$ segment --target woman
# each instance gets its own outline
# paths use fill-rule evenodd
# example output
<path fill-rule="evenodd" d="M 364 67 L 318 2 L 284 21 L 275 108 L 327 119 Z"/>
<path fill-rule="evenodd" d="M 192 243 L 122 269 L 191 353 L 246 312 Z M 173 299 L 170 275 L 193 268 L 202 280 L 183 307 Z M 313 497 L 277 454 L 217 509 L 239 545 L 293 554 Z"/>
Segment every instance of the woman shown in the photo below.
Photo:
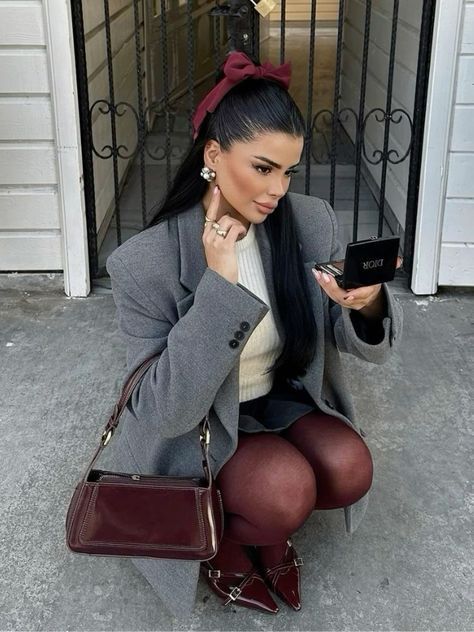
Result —
<path fill-rule="evenodd" d="M 295 610 L 300 609 L 300 559 L 289 539 L 315 509 L 345 508 L 346 528 L 352 534 L 365 512 L 373 470 L 371 455 L 355 423 L 352 403 L 342 373 L 339 352 L 348 352 L 369 362 L 382 363 L 388 359 L 401 329 L 401 311 L 384 284 L 344 292 L 331 277 L 313 275 L 313 262 L 342 258 L 334 213 L 324 200 L 286 192 L 301 157 L 305 134 L 303 117 L 288 92 L 289 66 L 255 65 L 245 54 L 232 52 L 227 58 L 220 81 L 198 106 L 194 118 L 194 143 L 181 166 L 167 196 L 148 228 L 119 247 L 107 260 L 121 332 L 126 342 L 129 374 L 149 356 L 160 353 L 135 390 L 128 406 L 129 417 L 120 436 L 120 467 L 124 470 L 171 475 L 199 475 L 201 471 L 197 424 L 210 410 L 211 432 L 211 457 L 227 520 L 219 554 L 200 567 L 211 588 L 224 602 L 276 613 L 275 594 Z M 198 562 L 144 559 L 133 561 L 175 616 L 192 612 L 200 566 Z"/>

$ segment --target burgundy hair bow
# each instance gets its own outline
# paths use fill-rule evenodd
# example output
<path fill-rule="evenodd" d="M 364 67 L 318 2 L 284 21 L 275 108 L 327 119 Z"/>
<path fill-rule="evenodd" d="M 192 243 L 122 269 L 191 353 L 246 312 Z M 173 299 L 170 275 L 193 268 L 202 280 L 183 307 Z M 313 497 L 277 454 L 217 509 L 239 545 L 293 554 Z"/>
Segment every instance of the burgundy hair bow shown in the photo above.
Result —
<path fill-rule="evenodd" d="M 261 66 L 257 66 L 249 59 L 245 53 L 236 51 L 229 54 L 223 66 L 224 77 L 203 99 L 197 107 L 192 120 L 194 133 L 193 138 L 196 139 L 201 125 L 205 117 L 208 112 L 214 112 L 217 106 L 225 95 L 236 85 L 247 78 L 262 78 L 271 79 L 280 83 L 286 89 L 288 89 L 291 75 L 291 63 L 286 63 L 276 67 L 269 62 L 264 62 Z"/>

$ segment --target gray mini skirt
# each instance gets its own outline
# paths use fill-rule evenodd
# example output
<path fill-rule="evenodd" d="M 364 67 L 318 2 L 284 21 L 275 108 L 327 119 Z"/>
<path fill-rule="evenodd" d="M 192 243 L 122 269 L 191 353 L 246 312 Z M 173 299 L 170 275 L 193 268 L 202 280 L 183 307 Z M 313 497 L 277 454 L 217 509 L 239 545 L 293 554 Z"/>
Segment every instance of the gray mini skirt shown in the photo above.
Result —
<path fill-rule="evenodd" d="M 239 412 L 240 412 L 239 431 L 250 433 L 261 432 L 277 432 L 286 429 L 295 421 L 307 413 L 318 408 L 300 381 L 286 378 L 274 381 L 271 391 L 263 396 L 240 403 Z"/>

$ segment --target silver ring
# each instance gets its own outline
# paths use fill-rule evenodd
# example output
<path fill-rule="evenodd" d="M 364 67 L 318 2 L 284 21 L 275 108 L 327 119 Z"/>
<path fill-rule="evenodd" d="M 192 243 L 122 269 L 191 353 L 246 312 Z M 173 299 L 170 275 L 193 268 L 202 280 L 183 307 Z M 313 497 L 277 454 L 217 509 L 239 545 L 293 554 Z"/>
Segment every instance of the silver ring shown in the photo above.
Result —
<path fill-rule="evenodd" d="M 217 229 L 216 231 L 217 235 L 219 235 L 223 237 L 226 237 L 227 233 L 227 231 L 225 230 L 221 230 Z"/>
<path fill-rule="evenodd" d="M 215 219 L 211 219 L 207 217 L 207 214 L 205 217 L 205 224 L 210 222 L 214 222 L 216 221 Z"/>
<path fill-rule="evenodd" d="M 218 222 L 215 222 L 212 224 L 212 228 L 218 230 L 220 228 L 220 224 Z"/>

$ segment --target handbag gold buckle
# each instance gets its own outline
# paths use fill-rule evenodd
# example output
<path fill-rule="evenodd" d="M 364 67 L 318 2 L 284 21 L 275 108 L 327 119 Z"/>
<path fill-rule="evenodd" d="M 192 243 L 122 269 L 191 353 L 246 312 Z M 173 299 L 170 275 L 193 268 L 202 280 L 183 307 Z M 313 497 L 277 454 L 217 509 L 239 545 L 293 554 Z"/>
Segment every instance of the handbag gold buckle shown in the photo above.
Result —
<path fill-rule="evenodd" d="M 109 442 L 112 437 L 114 428 L 108 428 L 110 429 L 104 431 L 101 438 L 102 444 L 105 447 Z"/>
<path fill-rule="evenodd" d="M 209 428 L 206 428 L 205 430 L 201 432 L 200 437 L 201 440 L 207 447 L 210 443 L 210 432 Z"/>

